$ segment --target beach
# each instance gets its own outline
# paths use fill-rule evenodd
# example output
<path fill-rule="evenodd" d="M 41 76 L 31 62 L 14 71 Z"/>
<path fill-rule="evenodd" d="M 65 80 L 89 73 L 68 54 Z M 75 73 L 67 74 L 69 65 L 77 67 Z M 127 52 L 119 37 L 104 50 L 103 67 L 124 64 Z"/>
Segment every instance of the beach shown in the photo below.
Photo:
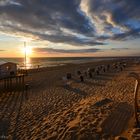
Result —
<path fill-rule="evenodd" d="M 131 72 L 135 72 L 140 74 L 140 65 L 131 60 L 127 61 L 127 65 L 122 71 L 113 69 L 105 72 L 102 72 L 98 75 L 94 74 L 92 78 L 84 77 L 84 82 L 80 82 L 80 80 L 76 73 L 79 70 L 83 72 L 89 68 L 96 67 L 100 65 L 105 65 L 109 64 L 112 65 L 120 60 L 105 60 L 107 61 L 91 62 L 79 64 L 69 64 L 62 66 L 51 67 L 47 68 L 33 69 L 28 71 L 28 76 L 25 77 L 25 83 L 29 85 L 29 88 L 27 92 L 16 91 L 4 93 L 1 93 L 0 98 L 0 130 L 1 138 L 9 139 L 26 140 L 26 139 L 33 140 L 81 140 L 122 140 L 120 139 L 136 140 L 140 139 L 140 129 L 135 127 L 134 108 L 134 96 L 133 94 L 134 90 L 135 80 L 127 75 Z M 71 73 L 72 77 L 69 81 L 62 80 L 67 73 Z"/>

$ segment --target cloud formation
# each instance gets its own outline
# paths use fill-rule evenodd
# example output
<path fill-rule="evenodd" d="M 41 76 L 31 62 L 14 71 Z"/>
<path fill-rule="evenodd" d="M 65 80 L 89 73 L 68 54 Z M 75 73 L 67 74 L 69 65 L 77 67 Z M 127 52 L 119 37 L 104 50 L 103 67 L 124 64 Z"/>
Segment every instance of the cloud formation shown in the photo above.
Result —
<path fill-rule="evenodd" d="M 103 51 L 100 49 L 95 48 L 93 49 L 94 48 L 86 49 L 74 49 L 70 50 L 60 49 L 46 48 L 34 48 L 34 51 L 38 52 L 47 53 L 89 53 Z"/>
<path fill-rule="evenodd" d="M 92 46 L 97 45 L 104 45 L 107 41 L 111 40 L 115 40 L 124 41 L 122 40 L 132 39 L 140 37 L 140 0 L 124 0 L 120 1 L 116 0 L 59 0 L 0 0 L 0 31 L 21 36 L 25 36 L 30 37 L 34 39 L 45 40 L 56 43 L 62 43 L 76 45 L 88 45 Z M 81 6 L 82 2 L 84 6 Z"/>
<path fill-rule="evenodd" d="M 131 49 L 129 48 L 111 48 L 111 50 L 116 51 L 129 50 Z"/>

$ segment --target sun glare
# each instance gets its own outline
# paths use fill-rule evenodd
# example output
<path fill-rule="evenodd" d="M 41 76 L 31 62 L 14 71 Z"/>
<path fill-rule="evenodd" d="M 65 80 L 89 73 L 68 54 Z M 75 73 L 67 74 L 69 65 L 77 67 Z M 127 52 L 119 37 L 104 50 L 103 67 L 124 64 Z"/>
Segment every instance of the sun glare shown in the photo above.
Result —
<path fill-rule="evenodd" d="M 33 51 L 32 52 L 32 47 L 28 46 L 25 47 L 25 49 L 24 47 L 22 51 L 25 55 L 25 52 L 28 57 L 31 56 Z"/>

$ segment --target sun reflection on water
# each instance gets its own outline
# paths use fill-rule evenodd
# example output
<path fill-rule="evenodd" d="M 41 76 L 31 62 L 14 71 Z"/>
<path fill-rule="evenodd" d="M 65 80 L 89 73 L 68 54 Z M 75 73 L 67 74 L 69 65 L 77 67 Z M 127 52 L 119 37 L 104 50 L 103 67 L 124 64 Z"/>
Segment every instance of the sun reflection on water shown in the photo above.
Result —
<path fill-rule="evenodd" d="M 27 69 L 31 69 L 32 65 L 31 63 L 31 59 L 32 58 L 28 57 L 26 59 L 26 63 L 24 59 L 24 68 Z"/>

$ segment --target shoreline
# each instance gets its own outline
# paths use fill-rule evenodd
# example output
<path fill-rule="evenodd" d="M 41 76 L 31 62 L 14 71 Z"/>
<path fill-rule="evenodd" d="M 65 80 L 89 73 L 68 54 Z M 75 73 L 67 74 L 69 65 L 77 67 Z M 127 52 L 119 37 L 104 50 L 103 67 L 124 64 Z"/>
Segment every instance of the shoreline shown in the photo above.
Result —
<path fill-rule="evenodd" d="M 30 72 L 38 70 L 36 71 L 40 70 L 39 71 L 43 70 L 47 70 L 62 69 L 68 67 L 78 67 L 87 65 L 88 67 L 88 65 L 91 66 L 91 65 L 95 66 L 103 64 L 112 63 L 114 63 L 123 60 L 121 59 L 117 59 L 113 60 L 100 60 L 91 62 L 87 62 L 79 63 L 80 64 L 76 63 L 70 63 L 62 65 L 59 65 L 51 67 L 43 67 L 30 69 L 26 69 Z"/>
<path fill-rule="evenodd" d="M 92 62 L 105 61 L 115 60 L 128 59 L 126 60 L 139 59 L 140 61 L 140 57 L 59 57 L 57 61 L 57 57 L 48 58 L 47 57 L 43 58 L 29 58 L 35 60 L 41 59 L 40 60 L 40 62 L 34 61 L 32 64 L 32 62 L 30 63 L 29 61 L 29 66 L 26 67 L 31 67 L 28 69 L 37 69 L 39 65 L 40 69 L 42 66 L 42 68 L 47 67 L 48 64 L 48 67 L 54 67 L 62 65 L 76 64 L 80 63 L 80 64 L 84 63 L 88 63 L 94 61 Z M 25 69 L 22 67 L 24 67 L 21 60 L 20 61 L 17 59 L 25 59 L 23 58 L 0 58 L 0 60 L 7 62 L 8 61 L 12 61 L 18 64 L 19 65 L 19 69 Z M 43 62 L 46 58 L 46 62 L 45 63 Z M 72 61 L 70 62 L 67 61 Z M 86 62 L 85 60 L 86 58 Z M 73 60 L 73 64 L 72 62 Z"/>

